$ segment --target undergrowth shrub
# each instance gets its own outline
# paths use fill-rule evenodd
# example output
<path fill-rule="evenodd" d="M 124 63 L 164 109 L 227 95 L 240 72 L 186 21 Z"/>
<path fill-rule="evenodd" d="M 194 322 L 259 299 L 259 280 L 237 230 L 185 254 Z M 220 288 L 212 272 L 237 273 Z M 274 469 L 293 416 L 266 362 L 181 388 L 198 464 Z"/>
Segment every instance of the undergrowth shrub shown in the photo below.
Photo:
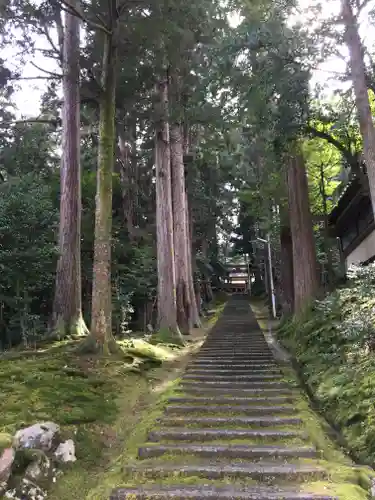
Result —
<path fill-rule="evenodd" d="M 58 219 L 58 214 L 52 203 L 51 187 L 42 179 L 32 174 L 26 174 L 21 178 L 12 178 L 0 185 L 0 349 L 21 343 L 27 345 L 39 339 L 45 329 L 51 308 L 57 255 L 56 242 L 56 234 Z"/>
<path fill-rule="evenodd" d="M 278 334 L 282 343 L 292 351 L 301 368 L 301 375 L 316 398 L 329 420 L 340 428 L 354 454 L 363 462 L 375 464 L 375 306 L 375 263 L 363 268 L 352 268 L 346 287 L 337 290 L 321 301 L 316 301 L 303 317 L 285 322 L 281 327 Z"/>

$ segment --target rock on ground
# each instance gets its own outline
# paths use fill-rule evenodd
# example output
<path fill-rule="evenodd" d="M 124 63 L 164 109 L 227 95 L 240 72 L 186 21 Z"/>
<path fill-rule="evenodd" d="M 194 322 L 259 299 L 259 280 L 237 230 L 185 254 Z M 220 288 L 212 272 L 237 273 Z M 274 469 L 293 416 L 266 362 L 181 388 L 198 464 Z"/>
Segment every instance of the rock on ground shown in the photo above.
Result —
<path fill-rule="evenodd" d="M 75 452 L 75 445 L 73 440 L 69 439 L 59 445 L 54 454 L 60 461 L 65 463 L 68 462 L 74 462 L 76 461 Z"/>
<path fill-rule="evenodd" d="M 51 449 L 53 440 L 56 434 L 59 432 L 60 428 L 55 422 L 42 422 L 20 430 L 15 434 L 14 438 L 15 448 L 28 448 L 41 449 L 48 452 Z"/>

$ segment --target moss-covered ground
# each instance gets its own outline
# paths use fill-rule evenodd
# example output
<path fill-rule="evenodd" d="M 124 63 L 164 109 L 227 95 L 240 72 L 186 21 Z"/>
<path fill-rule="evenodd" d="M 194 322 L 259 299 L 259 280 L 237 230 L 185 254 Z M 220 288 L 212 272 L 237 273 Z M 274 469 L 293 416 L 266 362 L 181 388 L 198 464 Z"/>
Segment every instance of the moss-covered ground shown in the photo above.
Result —
<path fill-rule="evenodd" d="M 51 420 L 60 424 L 64 437 L 72 437 L 76 444 L 77 461 L 66 469 L 63 475 L 51 488 L 48 498 L 56 500 L 95 498 L 109 498 L 96 495 L 96 484 L 107 485 L 106 476 L 111 477 L 118 463 L 126 462 L 136 451 L 136 441 L 144 440 L 146 429 L 157 418 L 171 389 L 178 381 L 179 374 L 189 360 L 191 353 L 198 349 L 208 330 L 216 321 L 224 305 L 220 303 L 214 307 L 213 313 L 201 329 L 195 329 L 183 348 L 174 346 L 147 342 L 141 338 L 121 341 L 123 356 L 107 358 L 78 355 L 76 348 L 79 340 L 51 343 L 32 351 L 13 350 L 0 356 L 0 447 L 8 446 L 10 438 L 18 428 L 42 421 Z"/>

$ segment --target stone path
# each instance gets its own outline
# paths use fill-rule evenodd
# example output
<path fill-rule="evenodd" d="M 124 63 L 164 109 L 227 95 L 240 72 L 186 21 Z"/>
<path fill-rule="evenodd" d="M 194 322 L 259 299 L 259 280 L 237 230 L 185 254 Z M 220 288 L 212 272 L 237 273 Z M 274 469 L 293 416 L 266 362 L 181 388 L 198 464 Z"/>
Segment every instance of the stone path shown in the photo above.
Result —
<path fill-rule="evenodd" d="M 324 484 L 328 473 L 319 463 L 319 453 L 311 443 L 308 433 L 295 405 L 293 389 L 286 383 L 260 330 L 245 298 L 234 296 L 226 306 L 223 314 L 207 338 L 199 353 L 187 368 L 176 395 L 170 398 L 164 414 L 156 428 L 149 432 L 147 443 L 139 449 L 139 465 L 127 467 L 124 473 L 126 486 L 113 491 L 110 499 L 190 499 L 315 500 L 331 500 L 338 497 L 327 495 L 324 487 L 312 494 L 309 484 Z"/>

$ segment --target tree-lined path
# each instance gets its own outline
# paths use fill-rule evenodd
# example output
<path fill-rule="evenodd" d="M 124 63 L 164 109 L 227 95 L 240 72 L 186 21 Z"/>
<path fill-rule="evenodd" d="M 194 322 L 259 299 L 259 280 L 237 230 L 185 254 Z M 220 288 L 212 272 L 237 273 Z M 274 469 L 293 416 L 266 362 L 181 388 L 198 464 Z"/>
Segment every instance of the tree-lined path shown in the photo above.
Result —
<path fill-rule="evenodd" d="M 226 306 L 221 317 L 207 338 L 199 353 L 187 368 L 176 394 L 169 399 L 164 414 L 148 435 L 148 442 L 139 449 L 139 464 L 128 466 L 124 472 L 124 486 L 112 492 L 111 500 L 131 498 L 212 498 L 268 500 L 285 499 L 325 500 L 337 498 L 335 486 L 332 482 L 334 465 L 324 461 L 323 452 L 315 447 L 305 421 L 299 413 L 295 389 L 287 383 L 267 344 L 245 297 L 233 296 Z"/>

